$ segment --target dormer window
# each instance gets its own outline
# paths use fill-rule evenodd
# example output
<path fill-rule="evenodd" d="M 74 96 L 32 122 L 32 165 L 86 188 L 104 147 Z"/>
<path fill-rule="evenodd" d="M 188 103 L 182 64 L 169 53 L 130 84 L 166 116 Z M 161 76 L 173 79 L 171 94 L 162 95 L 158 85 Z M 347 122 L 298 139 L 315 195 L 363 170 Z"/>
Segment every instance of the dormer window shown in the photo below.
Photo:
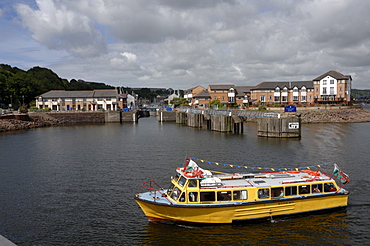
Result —
<path fill-rule="evenodd" d="M 229 91 L 229 93 L 234 93 L 234 89 L 232 88 L 230 88 Z"/>
<path fill-rule="evenodd" d="M 283 92 L 287 92 L 288 91 L 287 87 L 284 87 L 283 90 Z"/>
<path fill-rule="evenodd" d="M 306 87 L 303 86 L 301 89 L 301 92 L 306 92 Z"/>
<path fill-rule="evenodd" d="M 280 92 L 280 88 L 278 87 L 276 87 L 275 90 L 275 92 Z"/>
<path fill-rule="evenodd" d="M 293 92 L 298 92 L 298 88 L 296 87 L 294 87 L 293 90 Z"/>

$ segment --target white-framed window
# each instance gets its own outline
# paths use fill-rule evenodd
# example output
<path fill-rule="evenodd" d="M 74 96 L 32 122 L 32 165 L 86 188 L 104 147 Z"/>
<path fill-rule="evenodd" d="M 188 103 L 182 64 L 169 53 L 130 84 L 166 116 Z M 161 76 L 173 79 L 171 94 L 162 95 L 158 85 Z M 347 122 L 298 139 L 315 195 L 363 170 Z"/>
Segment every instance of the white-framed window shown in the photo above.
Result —
<path fill-rule="evenodd" d="M 261 102 L 265 102 L 265 96 L 260 96 L 260 100 Z"/>
<path fill-rule="evenodd" d="M 330 84 L 334 84 L 334 80 L 330 80 Z"/>
<path fill-rule="evenodd" d="M 304 102 L 306 101 L 306 96 L 301 96 L 301 101 Z"/>
<path fill-rule="evenodd" d="M 330 87 L 330 94 L 333 95 L 334 93 L 334 87 Z"/>
<path fill-rule="evenodd" d="M 279 96 L 275 96 L 274 99 L 275 102 L 279 102 L 280 101 L 280 97 Z"/>
<path fill-rule="evenodd" d="M 325 87 L 323 87 L 323 93 L 321 94 L 326 95 L 327 93 L 327 88 Z"/>
<path fill-rule="evenodd" d="M 282 96 L 282 102 L 287 102 L 287 96 Z"/>
<path fill-rule="evenodd" d="M 294 87 L 293 90 L 293 92 L 298 92 L 298 88 L 296 87 Z"/>
<path fill-rule="evenodd" d="M 275 90 L 275 92 L 280 92 L 280 88 L 278 87 L 276 87 Z"/>
<path fill-rule="evenodd" d="M 323 80 L 323 85 L 327 85 L 327 80 Z"/>
<path fill-rule="evenodd" d="M 298 96 L 293 96 L 293 101 L 298 101 Z"/>

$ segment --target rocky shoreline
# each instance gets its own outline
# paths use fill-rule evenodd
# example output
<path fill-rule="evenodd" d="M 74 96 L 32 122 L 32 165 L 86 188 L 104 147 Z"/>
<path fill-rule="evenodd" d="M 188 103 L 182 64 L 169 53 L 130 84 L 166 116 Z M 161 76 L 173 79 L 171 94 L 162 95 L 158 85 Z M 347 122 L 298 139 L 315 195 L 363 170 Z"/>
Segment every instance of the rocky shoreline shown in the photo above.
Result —
<path fill-rule="evenodd" d="M 301 123 L 351 123 L 366 122 L 370 122 L 370 110 L 360 109 L 356 108 L 356 109 L 329 110 L 321 110 L 305 112 L 298 112 L 301 116 Z M 67 123 L 63 121 L 44 113 L 30 112 L 28 115 L 30 119 L 26 121 L 22 120 L 0 118 L 0 132 L 28 129 L 40 127 L 56 126 Z"/>
<path fill-rule="evenodd" d="M 44 113 L 29 112 L 28 116 L 28 120 L 6 119 L 4 119 L 0 118 L 0 132 L 19 130 L 35 128 L 41 127 L 56 126 L 63 124 L 64 122 L 59 120 Z"/>

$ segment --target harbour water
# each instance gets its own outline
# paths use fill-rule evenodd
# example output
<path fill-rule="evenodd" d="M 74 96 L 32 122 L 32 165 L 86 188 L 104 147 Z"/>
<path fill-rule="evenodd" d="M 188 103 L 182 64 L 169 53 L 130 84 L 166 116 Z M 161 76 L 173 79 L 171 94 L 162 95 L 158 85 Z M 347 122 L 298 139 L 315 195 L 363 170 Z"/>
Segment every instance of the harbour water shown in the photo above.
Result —
<path fill-rule="evenodd" d="M 369 242 L 370 216 L 368 212 L 370 208 L 369 162 L 370 158 L 370 123 L 326 124 L 310 124 L 302 125 L 302 139 L 277 139 L 257 137 L 257 124 L 246 122 L 243 134 L 222 133 L 196 129 L 169 123 L 161 124 L 153 117 L 140 119 L 138 123 L 80 125 L 44 128 L 0 134 L 0 234 L 18 245 L 363 245 Z M 191 157 L 233 165 L 229 166 L 200 163 L 203 167 L 211 170 L 231 172 L 249 172 L 254 170 L 236 167 L 240 166 L 281 168 L 288 167 L 301 167 L 324 164 L 327 171 L 332 171 L 333 163 L 337 163 L 350 177 L 351 182 L 346 188 L 351 192 L 348 209 L 331 213 L 273 220 L 261 223 L 207 226 L 190 226 L 149 222 L 133 199 L 136 193 L 145 191 L 141 186 L 142 182 L 152 179 L 167 189 L 175 168 L 182 165 L 186 157 Z"/>

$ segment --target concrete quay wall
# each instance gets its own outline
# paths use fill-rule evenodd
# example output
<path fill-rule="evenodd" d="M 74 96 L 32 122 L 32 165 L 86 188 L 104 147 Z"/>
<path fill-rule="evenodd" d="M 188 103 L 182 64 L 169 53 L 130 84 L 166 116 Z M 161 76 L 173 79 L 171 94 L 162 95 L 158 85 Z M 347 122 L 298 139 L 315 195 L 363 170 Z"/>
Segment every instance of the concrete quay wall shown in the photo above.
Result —
<path fill-rule="evenodd" d="M 74 123 L 104 123 L 105 121 L 105 112 L 48 112 L 46 114 L 59 120 L 69 123 L 69 122 Z"/>

